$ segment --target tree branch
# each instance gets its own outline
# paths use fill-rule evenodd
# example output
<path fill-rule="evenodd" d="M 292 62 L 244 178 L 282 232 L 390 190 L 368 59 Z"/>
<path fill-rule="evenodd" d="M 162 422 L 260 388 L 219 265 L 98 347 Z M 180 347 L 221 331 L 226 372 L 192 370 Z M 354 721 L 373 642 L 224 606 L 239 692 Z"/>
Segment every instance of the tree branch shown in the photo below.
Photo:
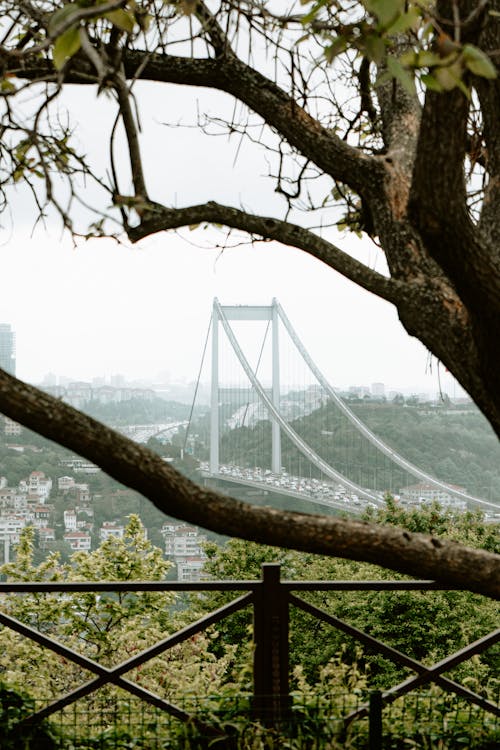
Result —
<path fill-rule="evenodd" d="M 232 95 L 262 117 L 268 125 L 279 133 L 306 158 L 337 180 L 366 196 L 380 191 L 385 172 L 375 158 L 351 146 L 309 114 L 287 93 L 270 79 L 241 61 L 233 54 L 221 56 L 215 59 L 199 59 L 133 50 L 123 50 L 123 62 L 126 78 L 213 88 Z M 9 64 L 9 70 L 19 77 L 35 80 L 54 72 L 50 61 L 27 58 L 14 66 Z M 76 54 L 65 72 L 65 83 L 86 84 L 92 83 L 92 70 L 82 64 L 82 56 Z"/>
<path fill-rule="evenodd" d="M 0 411 L 16 421 L 94 462 L 115 479 L 145 496 L 166 514 L 220 533 L 271 545 L 368 562 L 419 577 L 425 576 L 453 586 L 460 587 L 495 598 L 500 598 L 500 556 L 480 550 L 468 548 L 447 540 L 409 532 L 397 528 L 323 516 L 289 512 L 247 504 L 200 487 L 184 477 L 159 456 L 62 402 L 0 370 Z"/>
<path fill-rule="evenodd" d="M 129 229 L 129 238 L 135 242 L 156 232 L 206 222 L 221 224 L 288 245 L 303 250 L 324 263 L 358 285 L 384 299 L 395 304 L 405 293 L 405 284 L 383 276 L 352 257 L 333 244 L 301 226 L 274 218 L 256 215 L 212 201 L 179 209 L 168 208 L 154 203 L 145 214 L 142 222 L 136 227 Z"/>
<path fill-rule="evenodd" d="M 430 254 L 444 270 L 454 285 L 463 301 L 472 312 L 486 306 L 500 313 L 500 269 L 498 253 L 478 237 L 478 232 L 468 215 L 463 165 L 467 148 L 466 125 L 468 101 L 462 92 L 456 89 L 446 93 L 427 93 L 415 163 L 409 206 L 411 220 L 424 239 Z M 444 138 L 447 142 L 446 151 L 440 147 Z"/>

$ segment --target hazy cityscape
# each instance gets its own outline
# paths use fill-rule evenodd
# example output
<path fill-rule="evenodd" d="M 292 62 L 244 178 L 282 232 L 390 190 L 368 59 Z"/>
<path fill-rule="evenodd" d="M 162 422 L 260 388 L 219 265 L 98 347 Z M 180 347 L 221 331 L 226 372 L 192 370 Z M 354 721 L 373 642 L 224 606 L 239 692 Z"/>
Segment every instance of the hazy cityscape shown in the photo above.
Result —
<path fill-rule="evenodd" d="M 49 372 L 39 385 L 43 390 L 75 407 L 98 416 L 132 439 L 151 446 L 200 482 L 216 483 L 220 490 L 253 501 L 259 496 L 269 502 L 299 503 L 315 512 L 348 513 L 359 517 L 384 505 L 382 490 L 370 495 L 321 474 L 305 476 L 295 473 L 293 456 L 280 458 L 291 467 L 276 472 L 264 457 L 256 458 L 261 464 L 241 466 L 223 456 L 214 473 L 207 435 L 203 437 L 210 414 L 210 383 L 173 382 L 166 372 L 160 380 L 128 380 L 125 375 L 95 376 L 89 381 L 80 381 Z M 22 426 L 5 417 L 0 425 L 1 460 L 0 465 L 0 536 L 6 561 L 11 557 L 25 525 L 33 525 L 37 532 L 37 544 L 42 555 L 56 549 L 67 555 L 77 551 L 90 551 L 110 537 L 123 538 L 128 510 L 137 510 L 149 535 L 175 565 L 175 574 L 179 580 L 199 580 L 204 571 L 206 532 L 150 511 L 145 514 L 143 501 L 104 476 L 97 466 L 30 435 Z M 369 385 L 350 385 L 343 389 L 335 389 L 342 400 L 363 409 L 382 407 L 413 410 L 431 420 L 438 412 L 442 420 L 447 414 L 468 419 L 473 409 L 469 398 L 461 398 L 452 402 L 447 394 L 405 393 L 405 389 L 386 390 L 385 383 L 376 382 Z M 254 434 L 270 418 L 251 389 L 227 385 L 218 389 L 225 416 L 222 426 L 222 442 L 230 434 L 233 447 L 244 429 Z M 392 494 L 402 507 L 418 507 L 437 500 L 442 507 L 458 512 L 466 511 L 467 501 L 423 482 L 412 482 L 402 477 Z M 283 385 L 279 411 L 293 422 L 320 414 L 329 403 L 318 386 L 292 386 Z M 16 333 L 8 323 L 0 326 L 0 368 L 16 374 Z M 493 477 L 487 495 L 489 501 L 497 502 Z M 497 516 L 491 504 L 486 509 L 486 520 L 496 521 Z M 454 484 L 457 493 L 467 493 L 467 486 Z M 320 432 L 325 436 L 333 433 L 323 428 Z M 113 498 L 120 497 L 125 510 Z M 249 452 L 252 444 L 247 442 L 244 451 Z"/>

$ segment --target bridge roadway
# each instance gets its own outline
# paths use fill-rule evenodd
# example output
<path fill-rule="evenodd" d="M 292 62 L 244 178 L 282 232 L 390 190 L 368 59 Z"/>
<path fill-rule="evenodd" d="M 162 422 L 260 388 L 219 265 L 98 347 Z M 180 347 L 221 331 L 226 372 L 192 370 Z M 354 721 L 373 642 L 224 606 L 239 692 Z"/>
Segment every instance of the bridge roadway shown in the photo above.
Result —
<path fill-rule="evenodd" d="M 360 515 L 368 507 L 377 508 L 375 504 L 353 494 L 349 494 L 342 485 L 311 478 L 307 479 L 286 474 L 278 475 L 269 472 L 263 472 L 259 469 L 241 469 L 237 467 L 221 465 L 219 473 L 215 474 L 210 473 L 208 463 L 202 461 L 200 468 L 203 477 L 225 482 L 238 484 L 257 489 L 265 493 L 269 492 L 289 496 L 318 505 Z"/>

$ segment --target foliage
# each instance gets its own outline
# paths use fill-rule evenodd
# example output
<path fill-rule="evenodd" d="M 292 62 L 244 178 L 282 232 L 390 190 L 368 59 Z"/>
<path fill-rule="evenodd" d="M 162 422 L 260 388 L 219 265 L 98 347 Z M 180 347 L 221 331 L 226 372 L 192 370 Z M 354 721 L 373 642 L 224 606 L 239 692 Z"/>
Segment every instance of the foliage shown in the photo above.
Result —
<path fill-rule="evenodd" d="M 458 87 L 467 95 L 471 95 L 464 81 L 468 72 L 486 79 L 495 79 L 497 75 L 495 67 L 489 56 L 476 46 L 461 41 L 461 25 L 458 21 L 453 28 L 444 23 L 434 4 L 428 0 L 423 2 L 406 2 L 402 0 L 364 0 L 355 11 L 334 0 L 305 0 L 302 4 L 310 6 L 302 21 L 308 34 L 314 34 L 323 29 L 324 53 L 326 59 L 330 64 L 338 56 L 352 49 L 360 56 L 379 66 L 383 71 L 379 76 L 376 85 L 382 85 L 387 79 L 396 78 L 412 95 L 416 91 L 414 78 L 425 87 L 440 92 Z"/>
<path fill-rule="evenodd" d="M 231 747 L 270 749 L 286 740 L 291 750 L 298 750 L 314 740 L 316 746 L 364 748 L 367 742 L 366 724 L 358 721 L 346 728 L 338 718 L 361 704 L 375 686 L 387 686 L 401 677 L 399 672 L 331 629 L 316 627 L 311 619 L 293 611 L 291 631 L 294 709 L 284 732 L 287 740 L 259 727 L 249 715 L 251 649 L 247 621 L 237 615 L 218 625 L 217 630 L 194 638 L 168 656 L 164 655 L 130 673 L 135 682 L 191 711 L 201 720 L 231 739 Z M 81 592 L 59 596 L 52 594 L 8 595 L 2 609 L 26 623 L 106 665 L 116 664 L 223 602 L 226 595 L 213 593 L 193 598 L 189 607 L 181 606 L 168 593 L 116 594 Z M 317 592 L 303 597 L 425 662 L 433 662 L 493 628 L 497 612 L 495 603 L 465 592 L 402 593 L 339 593 L 333 597 Z M 213 743 L 196 722 L 183 726 L 170 719 L 164 722 L 152 708 L 142 708 L 111 685 L 83 700 L 78 729 L 70 708 L 61 715 L 57 730 L 79 750 L 129 745 L 144 750 L 159 740 L 200 748 Z M 16 562 L 3 566 L 2 571 L 11 581 L 162 580 L 168 565 L 146 539 L 138 518 L 131 517 L 124 540 L 110 539 L 92 554 L 74 554 L 69 565 L 61 565 L 54 554 L 37 567 L 33 563 L 33 530 L 28 528 L 23 535 Z M 403 736 L 408 747 L 455 748 L 464 736 L 464 719 L 468 710 L 467 735 L 475 748 L 492 748 L 493 727 L 478 712 L 433 688 L 404 698 L 385 711 L 385 748 L 399 750 Z M 296 579 L 355 579 L 389 578 L 387 572 L 365 564 L 301 554 L 232 540 L 222 548 L 207 544 L 209 573 L 219 578 L 256 578 L 263 562 L 281 562 L 284 577 Z M 84 671 L 3 629 L 0 633 L 0 671 L 11 704 L 29 712 L 35 700 L 48 699 L 84 681 Z M 434 508 L 423 512 L 419 527 L 459 538 L 466 533 L 473 545 L 491 544 L 477 515 L 462 519 Z M 497 666 L 492 654 L 471 660 L 453 676 L 484 695 L 495 697 Z M 379 513 L 377 522 L 399 522 L 409 527 L 416 522 L 412 514 L 396 515 L 397 507 L 389 500 L 385 518 Z M 15 691 L 30 694 L 18 704 Z M 48 726 L 48 738 L 59 738 Z"/>
<path fill-rule="evenodd" d="M 173 612 L 174 599 L 172 594 L 164 592 L 131 592 L 102 593 L 84 592 L 62 595 L 43 593 L 7 596 L 3 604 L 3 611 L 107 667 L 125 660 L 175 631 L 186 622 L 182 612 Z M 69 565 L 60 565 L 57 554 L 50 555 L 38 566 L 33 565 L 33 530 L 29 527 L 24 530 L 15 563 L 5 564 L 0 571 L 11 581 L 108 581 L 163 580 L 169 567 L 160 550 L 152 546 L 145 537 L 144 530 L 137 517 L 131 516 L 123 539 L 109 538 L 93 553 L 74 553 Z M 171 649 L 131 671 L 127 676 L 140 685 L 170 700 L 181 698 L 187 704 L 189 697 L 216 687 L 225 676 L 230 662 L 230 652 L 217 660 L 212 655 L 205 656 L 209 638 L 202 634 Z M 27 690 L 32 698 L 45 701 L 71 689 L 89 678 L 89 673 L 64 657 L 56 655 L 3 627 L 0 631 L 0 673 L 5 684 L 13 688 Z M 123 694 L 118 688 L 108 685 L 86 698 L 97 715 L 101 709 L 113 707 L 119 714 Z"/>
<path fill-rule="evenodd" d="M 17 750 L 21 748 L 25 750 L 57 750 L 60 738 L 48 722 L 44 721 L 27 725 L 20 730 L 18 722 L 35 710 L 35 702 L 31 697 L 0 682 L 0 710 L 1 744 L 2 750 Z"/>
<path fill-rule="evenodd" d="M 304 593 L 303 598 L 412 657 L 425 663 L 432 663 L 461 648 L 495 628 L 499 612 L 497 602 L 461 591 L 409 592 L 373 591 L 369 592 Z M 368 564 L 304 554 L 232 539 L 221 548 L 214 544 L 205 545 L 208 558 L 205 570 L 215 578 L 259 578 L 261 565 L 265 562 L 279 562 L 282 567 L 282 578 L 294 580 L 394 580 L 402 577 Z M 325 665 L 340 654 L 346 663 L 369 669 L 371 687 L 387 687 L 401 679 L 404 673 L 400 668 L 365 649 L 360 652 L 354 641 L 330 627 L 299 611 L 291 608 L 291 660 L 314 684 Z M 497 550 L 500 539 L 499 527 L 486 524 L 480 514 L 459 514 L 443 510 L 436 505 L 419 511 L 404 512 L 388 497 L 386 510 L 377 512 L 370 520 L 461 541 L 478 548 Z M 495 697 L 498 687 L 499 651 L 494 646 L 477 659 L 471 659 L 456 670 L 454 676 L 478 690 L 485 690 Z M 250 656 L 243 644 L 250 623 L 245 613 L 238 613 L 219 626 L 219 633 L 231 643 L 238 644 L 242 668 Z M 226 599 L 224 594 L 214 593 L 204 598 L 204 607 L 219 606 Z M 304 632 L 310 633 L 311 637 L 304 639 Z"/>

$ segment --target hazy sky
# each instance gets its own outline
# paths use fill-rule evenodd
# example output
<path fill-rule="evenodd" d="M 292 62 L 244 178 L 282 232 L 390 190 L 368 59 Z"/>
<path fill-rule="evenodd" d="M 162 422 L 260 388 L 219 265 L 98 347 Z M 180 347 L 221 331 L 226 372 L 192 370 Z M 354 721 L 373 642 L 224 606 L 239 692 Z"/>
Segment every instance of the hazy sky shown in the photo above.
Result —
<path fill-rule="evenodd" d="M 224 304 L 268 304 L 277 297 L 314 359 L 336 387 L 382 381 L 388 388 L 435 392 L 439 389 L 436 363 L 430 372 L 425 347 L 404 332 L 393 307 L 350 283 L 305 253 L 269 243 L 223 250 L 199 249 L 214 237 L 201 230 L 176 234 L 159 234 L 133 247 L 102 240 L 87 242 L 75 250 L 53 223 L 30 236 L 34 214 L 21 191 L 12 197 L 12 216 L 4 217 L 0 248 L 0 322 L 11 323 L 17 334 L 17 375 L 36 383 L 49 371 L 81 379 L 121 372 L 130 378 L 156 379 L 159 372 L 169 372 L 172 380 L 196 378 L 214 295 Z M 144 130 L 143 145 L 152 185 L 151 196 L 173 206 L 214 199 L 269 214 L 284 209 L 276 196 L 263 153 L 255 147 L 244 143 L 234 164 L 237 142 L 221 138 L 206 139 L 195 130 L 166 128 L 164 122 L 194 122 L 197 104 L 192 92 L 177 88 L 173 95 L 158 97 L 153 85 L 141 88 Z M 66 104 L 82 126 L 81 144 L 91 143 L 97 161 L 105 158 L 104 139 L 109 129 L 111 105 L 99 99 L 100 111 L 89 119 L 87 112 L 96 102 L 92 91 L 68 95 Z M 330 237 L 342 247 L 381 271 L 384 258 L 372 244 L 334 233 Z M 210 91 L 201 104 L 215 113 L 228 106 L 228 98 Z M 452 395 L 461 392 L 441 366 L 441 386 Z"/>

